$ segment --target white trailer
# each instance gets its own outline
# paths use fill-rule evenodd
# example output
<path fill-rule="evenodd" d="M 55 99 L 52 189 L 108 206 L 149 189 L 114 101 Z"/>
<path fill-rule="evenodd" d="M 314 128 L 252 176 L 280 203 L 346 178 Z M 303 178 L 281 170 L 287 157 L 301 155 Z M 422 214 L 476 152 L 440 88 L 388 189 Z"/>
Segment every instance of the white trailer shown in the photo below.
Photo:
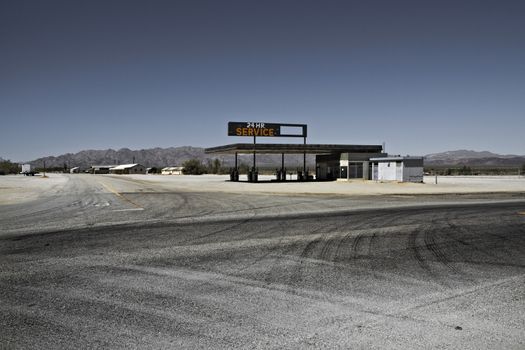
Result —
<path fill-rule="evenodd" d="M 26 176 L 33 176 L 35 175 L 35 171 L 31 170 L 31 165 L 29 164 L 22 164 L 22 168 L 21 173 L 22 174 Z"/>

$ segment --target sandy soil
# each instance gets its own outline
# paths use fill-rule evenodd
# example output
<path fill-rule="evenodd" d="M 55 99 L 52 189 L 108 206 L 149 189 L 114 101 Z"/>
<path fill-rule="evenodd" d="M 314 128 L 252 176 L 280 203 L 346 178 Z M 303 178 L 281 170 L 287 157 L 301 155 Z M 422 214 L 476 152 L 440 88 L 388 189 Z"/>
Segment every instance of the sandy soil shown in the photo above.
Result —
<path fill-rule="evenodd" d="M 28 202 L 47 194 L 53 194 L 67 183 L 68 178 L 60 174 L 47 174 L 46 177 L 40 175 L 34 176 L 10 175 L 6 176 L 0 176 L 0 205 Z"/>
<path fill-rule="evenodd" d="M 325 182 L 288 182 L 284 183 L 270 182 L 251 183 L 243 182 L 235 183 L 228 181 L 229 177 L 220 175 L 185 176 L 141 175 L 128 175 L 128 177 L 139 180 L 156 183 L 170 189 L 193 191 L 215 191 L 237 193 L 254 192 L 258 193 L 317 194 L 365 195 L 399 194 L 401 195 L 432 194 L 476 193 L 515 192 L 525 192 L 525 177 L 512 176 L 474 177 L 455 177 L 451 176 L 445 177 L 438 177 L 436 185 L 434 177 L 425 177 L 424 183 L 407 183 L 364 181 L 360 180 Z M 260 180 L 270 181 L 273 177 L 261 175 Z"/>
<path fill-rule="evenodd" d="M 434 177 L 425 177 L 425 183 L 407 183 L 364 181 L 360 180 L 325 182 L 288 182 L 284 183 L 270 182 L 273 176 L 260 176 L 261 183 L 230 182 L 228 176 L 218 175 L 185 176 L 141 175 L 93 175 L 79 174 L 80 177 L 95 176 L 102 181 L 108 177 L 133 180 L 126 184 L 125 188 L 105 188 L 110 191 L 140 192 L 147 191 L 147 185 L 151 184 L 169 191 L 248 193 L 279 194 L 327 194 L 360 196 L 383 195 L 453 194 L 486 193 L 525 193 L 525 177 L 511 176 L 456 176 L 438 177 L 436 185 Z M 48 174 L 47 179 L 40 176 L 31 177 L 19 176 L 0 176 L 0 205 L 22 203 L 33 200 L 42 196 L 49 196 L 55 194 L 63 188 L 70 178 L 61 174 Z"/>

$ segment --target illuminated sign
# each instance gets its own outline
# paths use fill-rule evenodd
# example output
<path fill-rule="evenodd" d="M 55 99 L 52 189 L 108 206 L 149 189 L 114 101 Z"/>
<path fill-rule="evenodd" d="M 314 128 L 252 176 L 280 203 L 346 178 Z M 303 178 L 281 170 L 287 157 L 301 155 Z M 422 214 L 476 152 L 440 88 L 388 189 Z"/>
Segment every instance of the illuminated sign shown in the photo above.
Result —
<path fill-rule="evenodd" d="M 307 125 L 303 124 L 282 124 L 258 122 L 228 122 L 228 136 L 241 136 L 264 137 L 307 137 Z"/>

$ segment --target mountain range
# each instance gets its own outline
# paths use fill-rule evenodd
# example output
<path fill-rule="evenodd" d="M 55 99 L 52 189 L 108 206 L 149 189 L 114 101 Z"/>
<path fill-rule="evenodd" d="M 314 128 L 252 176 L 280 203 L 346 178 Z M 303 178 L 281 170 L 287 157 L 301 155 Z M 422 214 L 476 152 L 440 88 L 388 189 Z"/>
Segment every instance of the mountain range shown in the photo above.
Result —
<path fill-rule="evenodd" d="M 84 150 L 77 153 L 69 153 L 57 156 L 50 156 L 37 159 L 28 162 L 36 167 L 42 167 L 45 161 L 47 167 L 76 167 L 87 168 L 93 165 L 111 165 L 116 164 L 139 163 L 147 167 L 154 167 L 177 166 L 190 159 L 198 159 L 205 163 L 214 159 L 219 159 L 224 166 L 233 166 L 235 158 L 231 155 L 211 156 L 204 153 L 204 148 L 187 146 L 182 147 L 160 148 L 133 150 L 126 148 L 115 150 L 111 149 L 103 150 Z M 501 155 L 486 151 L 457 150 L 430 154 L 425 156 L 425 166 L 493 166 L 497 167 L 506 166 L 522 166 L 525 162 L 525 155 Z M 262 155 L 257 155 L 257 164 L 262 167 L 275 166 L 280 164 L 281 159 L 280 155 Z M 302 155 L 286 155 L 286 167 L 301 166 L 303 159 Z M 252 155 L 239 155 L 239 162 L 251 165 Z M 310 168 L 315 164 L 315 156 L 307 156 L 307 162 Z"/>
<path fill-rule="evenodd" d="M 487 151 L 458 150 L 454 151 L 450 151 L 439 153 L 429 154 L 425 156 L 425 166 L 460 166 L 507 167 L 522 166 L 525 162 L 525 155 L 503 155 L 497 154 Z"/>
<path fill-rule="evenodd" d="M 228 167 L 234 167 L 234 155 L 226 155 L 212 156 L 204 153 L 204 148 L 187 146 L 182 147 L 158 148 L 135 150 L 131 150 L 127 148 L 123 148 L 118 150 L 109 149 L 105 150 L 85 150 L 74 154 L 70 153 L 57 156 L 50 156 L 36 159 L 29 162 L 32 166 L 38 167 L 42 167 L 45 161 L 46 167 L 65 167 L 69 168 L 73 167 L 88 168 L 93 165 L 115 165 L 122 164 L 139 163 L 147 167 L 156 167 L 179 166 L 189 159 L 200 159 L 204 164 L 215 159 L 219 159 L 222 165 Z M 257 165 L 263 167 L 274 166 L 281 163 L 281 155 L 271 155 L 257 154 Z M 287 167 L 302 166 L 303 160 L 303 155 L 286 155 L 285 161 Z M 252 164 L 252 155 L 239 155 L 238 163 Z M 307 156 L 307 163 L 309 167 L 315 166 L 315 156 Z"/>

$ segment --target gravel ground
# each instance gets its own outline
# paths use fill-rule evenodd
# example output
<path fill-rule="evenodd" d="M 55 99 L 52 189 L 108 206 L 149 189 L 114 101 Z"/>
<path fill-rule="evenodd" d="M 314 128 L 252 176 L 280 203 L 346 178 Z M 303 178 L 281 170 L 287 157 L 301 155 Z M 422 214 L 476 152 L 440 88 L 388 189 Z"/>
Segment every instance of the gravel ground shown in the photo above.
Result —
<path fill-rule="evenodd" d="M 0 205 L 4 205 L 25 202 L 29 202 L 42 195 L 55 192 L 65 185 L 68 180 L 68 178 L 64 176 L 53 174 L 48 175 L 50 176 L 44 177 L 42 175 L 30 176 L 26 176 L 18 175 L 14 176 L 10 175 L 6 176 L 0 176 Z"/>
<path fill-rule="evenodd" d="M 229 182 L 229 176 L 217 175 L 187 176 L 151 175 L 130 175 L 129 178 L 153 183 L 177 190 L 204 191 L 220 191 L 230 193 L 241 193 L 254 192 L 258 193 L 313 194 L 359 195 L 410 194 L 445 194 L 517 192 L 525 193 L 525 177 L 513 176 L 494 176 L 464 177 L 454 176 L 438 177 L 438 184 L 435 183 L 435 177 L 424 177 L 424 183 L 406 183 L 353 180 L 349 181 L 344 180 L 329 182 L 288 182 L 284 183 L 268 182 L 275 177 L 269 176 L 261 176 L 260 180 L 267 182 L 253 183 L 241 182 L 237 183 Z"/>
<path fill-rule="evenodd" d="M 254 190 L 231 192 L 209 189 L 230 184 L 219 178 L 194 177 L 59 175 L 56 185 L 33 191 L 32 200 L 0 205 L 0 348 L 29 349 L 109 348 L 116 349 L 215 349 L 248 348 L 275 349 L 362 348 L 523 349 L 525 345 L 523 311 L 525 304 L 525 196 L 520 192 L 448 194 L 336 195 L 328 193 L 305 194 L 265 193 L 263 186 L 275 184 L 237 184 Z M 21 187 L 15 179 L 8 185 L 2 180 L 0 187 Z M 331 183 L 334 187 L 355 185 Z M 308 186 L 322 184 L 289 184 Z"/>

